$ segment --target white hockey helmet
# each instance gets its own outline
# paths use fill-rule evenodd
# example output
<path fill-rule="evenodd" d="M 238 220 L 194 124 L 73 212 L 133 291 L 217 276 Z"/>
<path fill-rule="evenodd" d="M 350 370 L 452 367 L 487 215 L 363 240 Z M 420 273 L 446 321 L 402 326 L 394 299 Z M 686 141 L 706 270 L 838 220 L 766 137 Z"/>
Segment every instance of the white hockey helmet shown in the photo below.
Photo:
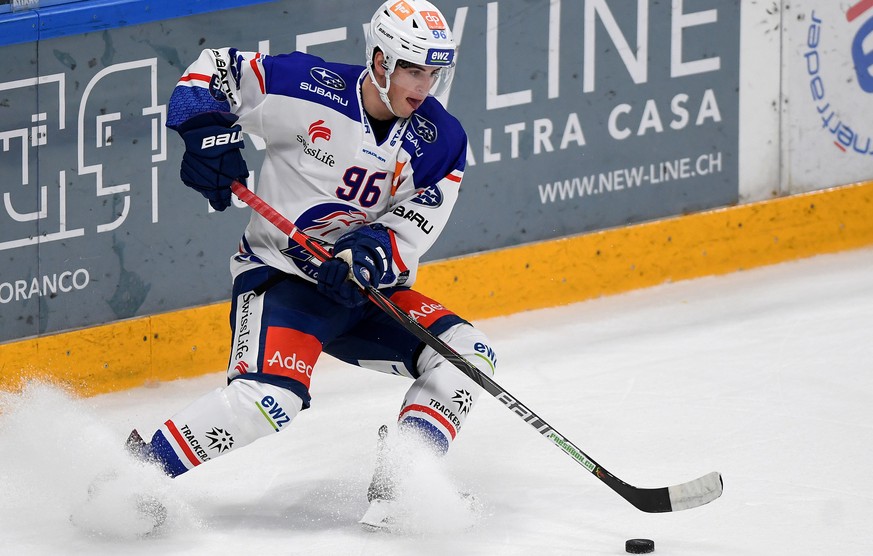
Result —
<path fill-rule="evenodd" d="M 372 17 L 366 40 L 367 67 L 383 101 L 393 113 L 387 96 L 391 75 L 394 71 L 398 62 L 402 60 L 416 65 L 440 68 L 437 79 L 431 88 L 430 94 L 438 96 L 446 90 L 451 82 L 455 67 L 456 47 L 452 34 L 444 17 L 437 7 L 426 0 L 388 0 L 382 4 Z M 374 53 L 376 48 L 380 49 L 385 56 L 386 82 L 384 89 L 376 81 L 372 67 Z"/>

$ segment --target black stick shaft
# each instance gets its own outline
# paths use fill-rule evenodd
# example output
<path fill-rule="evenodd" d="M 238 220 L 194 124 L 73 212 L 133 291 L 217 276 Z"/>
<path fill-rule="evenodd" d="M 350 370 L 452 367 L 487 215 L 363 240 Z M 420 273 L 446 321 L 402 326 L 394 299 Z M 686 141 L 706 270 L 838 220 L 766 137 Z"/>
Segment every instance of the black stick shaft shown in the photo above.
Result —
<path fill-rule="evenodd" d="M 373 286 L 367 285 L 365 289 L 368 299 L 401 324 L 407 330 L 433 349 L 555 445 L 626 500 L 642 511 L 656 513 L 688 508 L 707 503 L 721 495 L 721 477 L 713 473 L 682 485 L 650 489 L 631 486 L 615 476 L 597 463 L 578 447 L 549 425 L 540 417 L 502 387 L 459 354 L 439 338 L 435 336 Z M 242 200 L 321 262 L 332 256 L 323 246 L 298 229 L 295 225 L 241 183 L 235 182 L 232 187 L 234 193 Z M 678 491 L 675 495 L 670 490 Z"/>

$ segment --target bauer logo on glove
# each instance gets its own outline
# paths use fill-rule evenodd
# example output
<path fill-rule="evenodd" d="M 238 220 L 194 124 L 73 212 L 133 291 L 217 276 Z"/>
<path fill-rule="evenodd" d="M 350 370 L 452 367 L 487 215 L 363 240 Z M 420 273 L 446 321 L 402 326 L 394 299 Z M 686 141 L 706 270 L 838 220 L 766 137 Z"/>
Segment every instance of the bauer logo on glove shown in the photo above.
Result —
<path fill-rule="evenodd" d="M 242 130 L 229 133 L 224 133 L 216 136 L 204 137 L 200 148 L 204 150 L 216 146 L 221 146 L 236 143 L 242 143 L 243 139 Z M 241 144 L 239 148 L 243 148 Z"/>
<path fill-rule="evenodd" d="M 183 156 L 180 173 L 183 183 L 201 193 L 215 210 L 222 211 L 231 205 L 231 185 L 235 180 L 245 184 L 249 173 L 241 152 L 244 145 L 242 128 L 236 122 L 238 118 L 235 114 L 222 112 L 206 112 L 190 118 L 176 128 L 185 142 L 186 150 Z"/>

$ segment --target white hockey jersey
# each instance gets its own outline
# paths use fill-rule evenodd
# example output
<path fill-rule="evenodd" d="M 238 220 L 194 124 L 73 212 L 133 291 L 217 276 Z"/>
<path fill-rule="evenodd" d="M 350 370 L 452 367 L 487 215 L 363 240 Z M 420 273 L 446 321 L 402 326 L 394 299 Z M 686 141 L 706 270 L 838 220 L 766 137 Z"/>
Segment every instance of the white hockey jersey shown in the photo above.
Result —
<path fill-rule="evenodd" d="M 365 224 L 379 222 L 389 229 L 393 250 L 393 263 L 379 287 L 413 284 L 420 257 L 430 248 L 446 224 L 458 196 L 466 159 L 466 135 L 460 123 L 430 96 L 409 119 L 397 119 L 387 137 L 378 145 L 364 112 L 360 89 L 361 81 L 370 77 L 363 66 L 332 63 L 301 52 L 274 56 L 223 48 L 204 50 L 179 80 L 170 101 L 167 126 L 174 129 L 193 115 L 208 111 L 234 112 L 244 131 L 263 138 L 266 144 L 265 158 L 255 183 L 256 193 L 305 233 L 327 244 L 333 244 L 340 236 Z M 231 265 L 234 276 L 256 265 L 265 264 L 313 281 L 318 268 L 309 255 L 254 210 Z"/>

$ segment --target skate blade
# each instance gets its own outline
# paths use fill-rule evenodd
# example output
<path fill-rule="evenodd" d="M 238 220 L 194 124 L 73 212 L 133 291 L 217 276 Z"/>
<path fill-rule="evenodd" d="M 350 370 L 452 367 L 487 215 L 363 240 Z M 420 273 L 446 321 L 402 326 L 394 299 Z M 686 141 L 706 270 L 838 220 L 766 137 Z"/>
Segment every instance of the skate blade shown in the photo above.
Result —
<path fill-rule="evenodd" d="M 388 500 L 374 499 L 361 519 L 359 523 L 364 530 L 370 532 L 376 532 L 390 529 L 393 522 L 392 518 L 394 502 Z"/>

